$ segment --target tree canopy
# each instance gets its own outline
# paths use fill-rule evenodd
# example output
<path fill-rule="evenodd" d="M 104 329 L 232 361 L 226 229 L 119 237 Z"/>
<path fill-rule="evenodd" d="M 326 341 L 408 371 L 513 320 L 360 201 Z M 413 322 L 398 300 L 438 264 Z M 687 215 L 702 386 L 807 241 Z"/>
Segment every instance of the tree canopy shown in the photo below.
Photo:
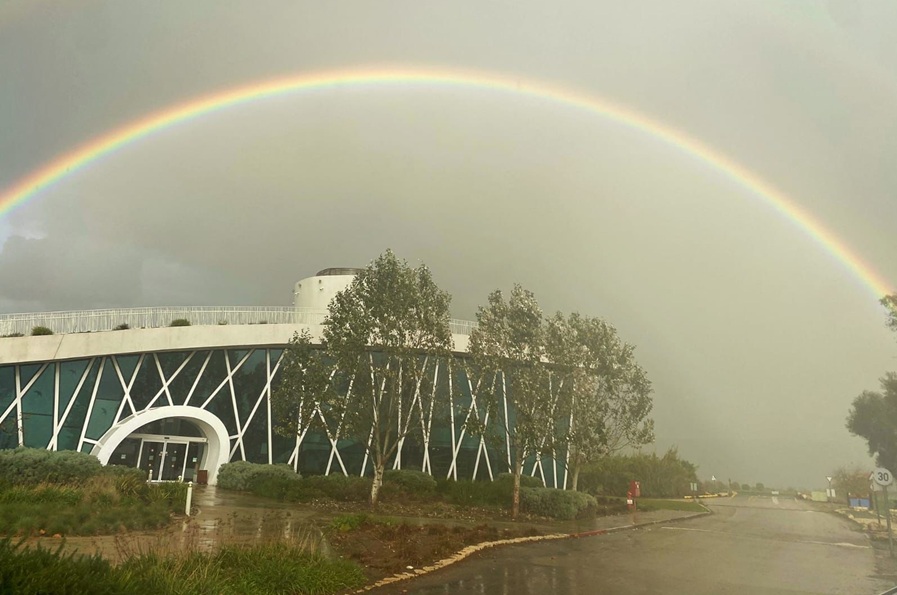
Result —
<path fill-rule="evenodd" d="M 624 343 L 619 337 L 615 328 L 604 320 L 573 313 L 566 318 L 559 312 L 547 322 L 546 354 L 548 360 L 553 364 L 557 377 L 554 384 L 561 393 L 559 399 L 569 416 L 565 441 L 569 449 L 569 463 L 572 474 L 572 488 L 577 489 L 579 472 L 584 463 L 629 447 L 636 447 L 653 442 L 653 421 L 648 417 L 653 407 L 651 384 L 644 370 L 637 362 L 634 355 L 634 346 Z"/>
<path fill-rule="evenodd" d="M 413 268 L 388 250 L 355 276 L 348 288 L 337 294 L 329 306 L 329 313 L 323 323 L 324 356 L 329 364 L 311 354 L 309 337 L 295 336 L 288 349 L 280 386 L 275 394 L 276 408 L 285 414 L 280 430 L 301 434 L 313 420 L 315 410 L 328 412 L 319 416 L 332 442 L 337 437 L 356 441 L 363 446 L 375 472 L 370 503 L 376 506 L 386 464 L 401 448 L 403 442 L 416 425 L 433 416 L 436 392 L 427 386 L 437 359 L 448 355 L 452 347 L 449 310 L 450 296 L 436 285 L 428 269 L 423 265 Z M 344 390 L 334 390 L 333 384 L 343 385 Z"/>
<path fill-rule="evenodd" d="M 878 465 L 894 472 L 897 467 L 897 374 L 890 372 L 880 379 L 882 392 L 872 391 L 865 391 L 853 401 L 847 420 L 847 429 L 853 434 L 866 439 L 870 455 L 874 455 Z"/>

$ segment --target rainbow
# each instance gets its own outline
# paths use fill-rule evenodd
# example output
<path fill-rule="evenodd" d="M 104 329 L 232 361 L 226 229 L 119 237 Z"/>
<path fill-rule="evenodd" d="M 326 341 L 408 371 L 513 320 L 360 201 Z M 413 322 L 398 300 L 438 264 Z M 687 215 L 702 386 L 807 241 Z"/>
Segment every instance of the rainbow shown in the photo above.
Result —
<path fill-rule="evenodd" d="M 178 124 L 238 105 L 288 93 L 347 87 L 400 84 L 425 86 L 440 85 L 491 90 L 546 99 L 604 117 L 647 134 L 703 161 L 747 189 L 773 209 L 791 221 L 825 249 L 867 287 L 877 299 L 892 292 L 885 280 L 834 234 L 782 192 L 747 169 L 689 135 L 631 109 L 602 98 L 538 81 L 523 80 L 489 73 L 461 72 L 445 70 L 379 69 L 332 71 L 279 78 L 250 84 L 207 95 L 155 112 L 98 137 L 57 158 L 19 180 L 0 194 L 0 216 L 62 179 L 126 145 Z"/>

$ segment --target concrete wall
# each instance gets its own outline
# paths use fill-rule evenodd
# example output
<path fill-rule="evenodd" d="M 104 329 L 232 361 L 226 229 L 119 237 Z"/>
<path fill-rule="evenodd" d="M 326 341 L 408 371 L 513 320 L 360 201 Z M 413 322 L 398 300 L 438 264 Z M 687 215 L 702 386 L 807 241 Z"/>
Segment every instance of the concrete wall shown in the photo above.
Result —
<path fill-rule="evenodd" d="M 96 356 L 227 347 L 266 346 L 278 346 L 287 344 L 295 332 L 307 329 L 316 341 L 321 341 L 323 327 L 319 325 L 281 324 L 258 324 L 254 325 L 227 325 L 172 327 L 53 335 L 0 338 L 0 365 L 87 358 Z M 467 352 L 469 336 L 454 334 L 455 352 Z"/>
<path fill-rule="evenodd" d="M 355 275 L 328 275 L 310 277 L 297 282 L 294 289 L 294 306 L 298 309 L 309 309 L 327 311 L 329 304 L 336 294 L 345 289 L 352 281 Z"/>

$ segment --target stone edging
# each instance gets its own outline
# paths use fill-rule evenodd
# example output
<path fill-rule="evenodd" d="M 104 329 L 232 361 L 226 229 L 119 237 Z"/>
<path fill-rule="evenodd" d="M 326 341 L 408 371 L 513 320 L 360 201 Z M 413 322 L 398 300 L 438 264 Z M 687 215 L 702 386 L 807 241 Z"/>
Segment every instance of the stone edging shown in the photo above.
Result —
<path fill-rule="evenodd" d="M 672 522 L 677 522 L 696 518 L 713 514 L 708 508 L 704 507 L 705 511 L 681 517 L 647 522 L 569 534 L 565 533 L 515 538 L 485 542 L 465 547 L 452 556 L 438 561 L 433 564 L 381 579 L 354 592 L 355 593 L 363 593 L 381 587 L 424 575 L 459 562 L 472 555 L 488 548 L 507 545 L 603 535 L 616 532 Z"/>

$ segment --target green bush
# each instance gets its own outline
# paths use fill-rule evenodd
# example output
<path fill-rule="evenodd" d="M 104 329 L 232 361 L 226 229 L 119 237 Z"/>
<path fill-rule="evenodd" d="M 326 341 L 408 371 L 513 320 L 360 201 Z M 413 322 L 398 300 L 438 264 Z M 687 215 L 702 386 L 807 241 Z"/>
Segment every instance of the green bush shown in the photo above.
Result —
<path fill-rule="evenodd" d="M 191 324 L 189 320 L 182 318 L 178 319 L 176 319 L 171 322 L 169 326 L 172 327 L 176 327 L 191 326 Z"/>
<path fill-rule="evenodd" d="M 333 474 L 325 476 L 305 476 L 288 495 L 287 499 L 303 502 L 316 498 L 327 498 L 338 501 L 350 502 L 364 502 L 369 501 L 372 483 L 371 478 L 355 476 L 345 476 L 341 474 Z"/>
<path fill-rule="evenodd" d="M 15 449 L 0 450 L 0 484 L 17 485 L 35 485 L 43 483 L 63 483 L 82 482 L 101 473 L 103 468 L 98 459 L 91 455 L 74 451 L 51 451 L 35 448 L 20 447 Z"/>
<path fill-rule="evenodd" d="M 53 331 L 49 328 L 45 326 L 36 326 L 32 328 L 31 335 L 33 336 L 37 336 L 54 335 Z"/>
<path fill-rule="evenodd" d="M 285 464 L 272 465 L 252 463 L 244 461 L 236 461 L 221 466 L 218 473 L 218 486 L 225 489 L 244 491 L 254 491 L 254 486 L 264 481 L 270 485 L 282 485 L 282 482 L 296 482 L 302 477 L 289 466 Z M 265 495 L 263 491 L 261 495 Z"/>
<path fill-rule="evenodd" d="M 564 520 L 574 519 L 597 507 L 597 503 L 594 497 L 581 492 L 542 487 L 521 487 L 521 509 L 530 514 Z"/>
<path fill-rule="evenodd" d="M 409 469 L 391 469 L 383 474 L 383 485 L 394 485 L 400 488 L 402 492 L 410 495 L 433 492 L 436 492 L 436 480 L 428 473 L 421 471 L 416 471 Z"/>
<path fill-rule="evenodd" d="M 498 506 L 507 508 L 511 506 L 513 495 L 513 474 L 502 473 L 494 481 L 442 480 L 437 481 L 437 491 L 449 502 L 457 505 L 468 506 Z M 540 479 L 530 476 L 522 475 L 521 480 L 521 489 L 525 487 L 539 487 L 543 485 Z"/>
<path fill-rule="evenodd" d="M 13 333 L 2 335 L 0 335 L 0 337 L 7 338 L 19 337 L 23 337 L 24 335 L 23 333 L 17 332 L 13 332 Z"/>
<path fill-rule="evenodd" d="M 118 325 L 112 330 L 126 330 L 130 329 L 130 328 L 129 324 L 125 323 L 123 323 Z"/>

